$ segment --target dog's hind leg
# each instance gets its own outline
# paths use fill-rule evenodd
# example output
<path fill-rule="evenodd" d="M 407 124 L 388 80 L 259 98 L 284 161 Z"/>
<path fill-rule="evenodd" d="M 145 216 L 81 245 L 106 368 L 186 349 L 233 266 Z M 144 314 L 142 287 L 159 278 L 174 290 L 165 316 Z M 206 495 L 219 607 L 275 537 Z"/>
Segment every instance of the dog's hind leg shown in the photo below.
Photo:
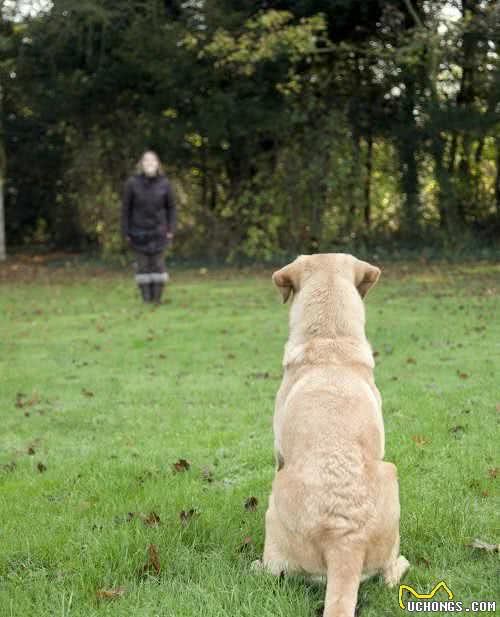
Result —
<path fill-rule="evenodd" d="M 376 521 L 374 530 L 368 546 L 366 568 L 372 572 L 381 572 L 387 585 L 391 587 L 395 586 L 409 567 L 409 562 L 399 554 L 400 543 L 399 526 L 400 512 L 398 484 L 396 467 L 391 463 L 379 461 L 373 467 L 378 496 Z"/>
<path fill-rule="evenodd" d="M 290 557 L 287 553 L 287 536 L 283 529 L 276 511 L 273 494 L 271 495 L 265 521 L 265 540 L 263 557 L 262 561 L 257 561 L 252 564 L 253 569 L 258 570 L 266 570 L 276 576 L 297 570 L 296 565 L 292 563 Z"/>
<path fill-rule="evenodd" d="M 329 549 L 325 554 L 327 566 L 327 583 L 324 613 L 322 617 L 354 617 L 359 585 L 360 584 L 364 558 L 364 551 L 358 547 L 346 543 L 341 545 L 336 545 Z"/>

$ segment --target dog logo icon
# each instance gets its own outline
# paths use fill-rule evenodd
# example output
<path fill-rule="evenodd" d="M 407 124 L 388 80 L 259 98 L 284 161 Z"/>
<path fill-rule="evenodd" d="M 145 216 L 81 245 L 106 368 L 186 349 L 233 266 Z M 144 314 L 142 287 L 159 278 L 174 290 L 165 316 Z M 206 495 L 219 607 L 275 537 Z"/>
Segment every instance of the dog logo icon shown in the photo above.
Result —
<path fill-rule="evenodd" d="M 437 592 L 441 589 L 448 595 L 448 599 L 451 600 L 453 599 L 453 594 L 444 581 L 440 581 L 432 590 L 429 594 L 420 593 L 416 592 L 411 586 L 403 584 L 399 586 L 399 604 L 401 609 L 405 610 L 406 606 L 403 600 L 403 591 L 405 590 L 412 594 L 415 598 L 428 600 L 432 599 Z"/>

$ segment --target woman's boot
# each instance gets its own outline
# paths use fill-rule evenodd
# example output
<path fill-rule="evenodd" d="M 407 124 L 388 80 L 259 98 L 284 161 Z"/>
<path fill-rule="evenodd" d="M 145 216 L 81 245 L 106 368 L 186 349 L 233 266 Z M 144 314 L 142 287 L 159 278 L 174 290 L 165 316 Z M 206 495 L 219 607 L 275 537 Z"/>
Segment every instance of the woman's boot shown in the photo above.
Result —
<path fill-rule="evenodd" d="M 146 273 L 137 273 L 135 279 L 136 277 L 136 282 L 139 289 L 141 293 L 142 298 L 145 303 L 149 303 L 152 301 L 151 282 L 151 275 Z"/>
<path fill-rule="evenodd" d="M 160 304 L 164 288 L 164 283 L 161 282 L 151 283 L 152 293 L 152 301 L 156 304 Z"/>
<path fill-rule="evenodd" d="M 149 303 L 153 301 L 153 297 L 151 289 L 152 285 L 149 283 L 143 283 L 138 285 L 141 292 L 142 298 L 145 303 Z"/>
<path fill-rule="evenodd" d="M 167 272 L 152 273 L 152 278 L 153 280 L 151 284 L 152 301 L 156 304 L 160 304 L 165 284 L 168 280 L 169 277 Z"/>

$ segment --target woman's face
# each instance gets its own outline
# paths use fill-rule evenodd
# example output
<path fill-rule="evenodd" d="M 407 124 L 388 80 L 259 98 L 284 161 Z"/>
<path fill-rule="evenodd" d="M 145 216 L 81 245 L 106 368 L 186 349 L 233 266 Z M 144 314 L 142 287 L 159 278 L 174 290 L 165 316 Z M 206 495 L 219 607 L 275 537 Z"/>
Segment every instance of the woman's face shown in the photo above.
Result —
<path fill-rule="evenodd" d="M 157 157 L 152 153 L 147 153 L 143 154 L 142 161 L 142 166 L 145 176 L 151 177 L 157 175 L 159 168 L 159 162 Z"/>

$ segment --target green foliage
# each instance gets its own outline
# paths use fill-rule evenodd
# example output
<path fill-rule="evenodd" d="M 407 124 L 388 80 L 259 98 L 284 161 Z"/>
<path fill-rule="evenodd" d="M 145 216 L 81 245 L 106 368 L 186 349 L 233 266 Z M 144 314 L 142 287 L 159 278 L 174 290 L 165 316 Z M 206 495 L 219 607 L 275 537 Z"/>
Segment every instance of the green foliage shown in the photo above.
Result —
<path fill-rule="evenodd" d="M 78 247 L 94 243 L 108 251 L 120 250 L 116 215 L 122 185 L 142 149 L 156 148 L 181 194 L 180 227 L 175 250 L 181 255 L 263 259 L 355 241 L 367 242 L 400 239 L 412 244 L 433 239 L 449 244 L 466 233 L 496 241 L 500 226 L 499 73 L 500 21 L 497 2 L 464 3 L 462 13 L 446 19 L 445 2 L 406 1 L 362 2 L 357 0 L 236 3 L 218 0 L 201 3 L 130 2 L 55 0 L 49 9 L 13 22 L 4 9 L 0 33 L 0 69 L 4 91 L 2 122 L 7 164 L 7 234 L 12 244 L 30 236 L 42 218 L 55 244 Z"/>

